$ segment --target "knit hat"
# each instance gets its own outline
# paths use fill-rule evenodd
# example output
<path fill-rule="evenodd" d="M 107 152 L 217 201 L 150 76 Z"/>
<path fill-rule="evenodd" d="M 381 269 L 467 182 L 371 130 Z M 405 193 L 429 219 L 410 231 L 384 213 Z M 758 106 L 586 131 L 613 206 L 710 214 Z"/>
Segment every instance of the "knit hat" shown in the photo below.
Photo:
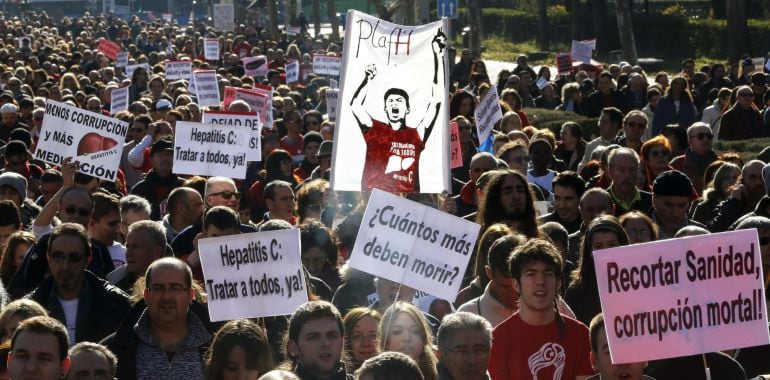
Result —
<path fill-rule="evenodd" d="M 692 188 L 693 186 L 691 180 L 682 172 L 675 170 L 671 170 L 659 174 L 655 179 L 653 185 L 653 194 L 660 196 L 675 196 L 690 197 L 692 193 Z"/>
<path fill-rule="evenodd" d="M 9 186 L 13 188 L 18 193 L 22 200 L 26 198 L 27 192 L 27 180 L 21 175 L 17 173 L 13 172 L 6 172 L 0 175 L 0 187 L 5 186 Z"/>

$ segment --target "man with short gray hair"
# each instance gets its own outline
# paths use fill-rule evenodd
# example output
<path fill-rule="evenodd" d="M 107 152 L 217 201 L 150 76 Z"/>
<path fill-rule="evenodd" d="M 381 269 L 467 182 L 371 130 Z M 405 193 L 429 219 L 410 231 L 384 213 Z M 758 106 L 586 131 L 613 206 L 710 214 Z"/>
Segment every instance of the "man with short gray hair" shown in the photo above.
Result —
<path fill-rule="evenodd" d="M 492 338 L 492 326 L 486 319 L 475 314 L 464 312 L 457 312 L 445 316 L 438 331 L 437 341 L 439 350 L 437 355 L 439 360 L 437 367 L 439 380 L 479 380 L 488 379 L 487 368 Z"/>
<path fill-rule="evenodd" d="M 134 284 L 138 278 L 143 276 L 148 266 L 154 261 L 164 256 L 166 251 L 167 245 L 165 230 L 161 224 L 157 222 L 149 220 L 144 220 L 131 224 L 128 228 L 128 232 L 126 238 L 126 263 L 107 275 L 107 280 L 114 285 L 125 291 L 130 293 Z"/>
<path fill-rule="evenodd" d="M 634 150 L 626 147 L 622 147 L 614 150 L 610 154 L 608 160 L 608 172 L 611 183 L 610 187 L 607 189 L 613 200 L 615 207 L 615 216 L 619 216 L 633 210 L 637 210 L 646 213 L 652 208 L 652 195 L 648 192 L 637 189 L 637 177 L 639 173 L 640 158 Z"/>

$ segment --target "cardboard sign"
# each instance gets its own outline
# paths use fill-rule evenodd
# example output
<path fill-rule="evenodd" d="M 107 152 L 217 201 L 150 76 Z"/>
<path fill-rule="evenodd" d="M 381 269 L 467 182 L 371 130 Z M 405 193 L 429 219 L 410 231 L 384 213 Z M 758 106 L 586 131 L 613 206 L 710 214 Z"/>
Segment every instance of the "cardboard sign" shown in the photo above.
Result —
<path fill-rule="evenodd" d="M 122 87 L 120 88 L 116 88 L 111 90 L 110 114 L 114 115 L 117 113 L 128 109 L 129 91 L 129 87 Z"/>
<path fill-rule="evenodd" d="M 203 111 L 202 122 L 206 124 L 223 125 L 228 125 L 249 128 L 250 132 L 250 136 L 247 154 L 247 161 L 261 161 L 262 157 L 261 152 L 261 130 L 263 125 L 259 113 L 244 113 L 217 111 Z"/>
<path fill-rule="evenodd" d="M 117 56 L 121 49 L 119 45 L 113 42 L 106 39 L 101 39 L 98 46 L 98 51 L 102 52 L 105 56 L 112 60 L 116 60 Z"/>
<path fill-rule="evenodd" d="M 491 133 L 495 123 L 502 119 L 502 113 L 500 108 L 498 95 L 496 91 L 487 91 L 484 97 L 476 108 L 474 114 L 479 141 L 485 141 Z"/>
<path fill-rule="evenodd" d="M 246 76 L 261 76 L 263 77 L 267 75 L 268 67 L 268 61 L 265 55 L 259 55 L 261 56 L 249 57 L 245 57 L 240 60 L 242 60 Z"/>
<path fill-rule="evenodd" d="M 126 74 L 128 78 L 132 78 L 133 74 L 136 69 L 141 67 L 142 68 L 148 73 L 148 76 L 152 76 L 151 75 L 150 67 L 148 63 L 139 63 L 141 64 L 127 65 L 125 68 Z"/>
<path fill-rule="evenodd" d="M 542 90 L 545 86 L 549 84 L 549 81 L 542 77 L 541 77 L 536 81 L 536 85 L 539 90 Z"/>
<path fill-rule="evenodd" d="M 444 299 L 454 299 L 460 288 L 463 274 L 469 262 L 480 226 L 476 224 L 421 204 L 375 189 L 372 193 L 352 251 L 349 265 L 354 268 L 392 281 L 401 283 Z"/>
<path fill-rule="evenodd" d="M 54 165 L 60 165 L 64 158 L 71 157 L 80 164 L 79 171 L 86 174 L 108 181 L 115 181 L 120 163 L 124 142 L 129 126 L 126 122 L 48 99 L 46 103 L 45 111 L 39 140 L 34 153 L 34 158 Z"/>
<path fill-rule="evenodd" d="M 219 40 L 216 38 L 204 38 L 204 56 L 205 60 L 214 61 L 219 60 Z"/>
<path fill-rule="evenodd" d="M 287 35 L 292 36 L 297 35 L 301 33 L 301 27 L 295 27 L 289 26 L 291 27 L 287 27 L 286 30 Z"/>
<path fill-rule="evenodd" d="M 255 84 L 252 88 L 253 92 L 259 93 L 267 97 L 267 102 L 266 112 L 262 114 L 265 121 L 265 126 L 269 129 L 273 128 L 274 115 L 273 114 L 273 87 L 266 85 Z"/>
<path fill-rule="evenodd" d="M 571 54 L 564 53 L 560 53 L 555 55 L 555 61 L 558 73 L 564 75 L 569 74 L 572 70 L 572 58 Z"/>
<path fill-rule="evenodd" d="M 450 168 L 454 169 L 455 168 L 463 166 L 462 152 L 460 140 L 459 135 L 459 130 L 457 122 L 450 122 Z"/>
<path fill-rule="evenodd" d="M 212 70 L 201 70 L 193 73 L 198 104 L 203 107 L 217 107 L 220 105 L 219 90 L 216 74 L 216 72 Z"/>
<path fill-rule="evenodd" d="M 165 77 L 167 81 L 178 80 L 183 80 L 190 81 L 192 77 L 193 70 L 192 69 L 192 61 L 165 61 Z"/>
<path fill-rule="evenodd" d="M 212 321 L 220 321 L 292 314 L 299 306 L 308 301 L 304 272 L 302 267 L 299 229 L 283 230 L 234 235 L 202 239 L 198 243 L 201 263 L 205 280 L 204 286 L 208 297 L 208 309 Z"/>
<path fill-rule="evenodd" d="M 338 89 L 333 89 L 329 88 L 331 89 L 326 89 L 326 96 L 327 108 L 328 120 L 331 122 L 336 122 L 337 118 L 339 91 Z"/>
<path fill-rule="evenodd" d="M 594 257 L 599 293 L 606 323 L 612 363 L 629 363 L 769 344 L 761 253 L 756 230 L 752 229 L 666 240 L 596 251 Z"/>
<path fill-rule="evenodd" d="M 267 96 L 263 93 L 257 91 L 234 87 L 226 86 L 224 90 L 224 95 L 223 106 L 226 110 L 234 100 L 244 100 L 250 107 L 252 112 L 259 114 L 263 124 L 267 121 L 265 116 L 269 111 L 269 104 Z"/>
<path fill-rule="evenodd" d="M 214 29 L 221 31 L 233 31 L 235 28 L 235 21 L 234 6 L 231 2 L 231 4 L 213 4 L 213 13 Z"/>
<path fill-rule="evenodd" d="M 762 72 L 764 67 L 765 61 L 763 57 L 755 57 L 757 58 L 752 58 L 752 62 L 754 66 L 755 70 L 755 71 Z"/>
<path fill-rule="evenodd" d="M 573 40 L 571 47 L 571 54 L 572 60 L 589 64 L 591 63 L 591 59 L 593 48 L 589 45 L 582 42 Z"/>
<path fill-rule="evenodd" d="M 292 61 L 287 63 L 285 68 L 286 70 L 286 80 L 287 84 L 295 83 L 299 81 L 299 70 L 300 66 L 298 61 Z"/>
<path fill-rule="evenodd" d="M 128 63 L 129 53 L 125 51 L 122 51 L 118 53 L 116 58 L 115 67 L 126 67 Z"/>
<path fill-rule="evenodd" d="M 248 145 L 252 130 L 239 126 L 206 124 L 200 123 L 178 121 L 176 127 L 173 173 L 179 174 L 209 176 L 224 176 L 236 179 L 245 179 L 247 159 Z"/>
<path fill-rule="evenodd" d="M 351 9 L 347 14 L 342 61 L 344 65 L 340 73 L 340 85 L 332 169 L 331 186 L 336 191 L 371 191 L 374 187 L 396 193 L 440 193 L 450 188 L 449 153 L 449 88 L 448 53 L 449 43 L 444 32 L 449 30 L 446 19 L 418 26 L 397 25 Z M 392 41 L 390 45 L 381 45 L 384 41 Z"/>
<path fill-rule="evenodd" d="M 592 38 L 594 39 L 590 39 L 579 41 L 583 44 L 589 46 L 592 50 L 596 50 L 596 38 Z"/>
<path fill-rule="evenodd" d="M 313 55 L 313 71 L 314 73 L 322 75 L 339 76 L 340 74 L 341 57 L 329 55 Z"/>

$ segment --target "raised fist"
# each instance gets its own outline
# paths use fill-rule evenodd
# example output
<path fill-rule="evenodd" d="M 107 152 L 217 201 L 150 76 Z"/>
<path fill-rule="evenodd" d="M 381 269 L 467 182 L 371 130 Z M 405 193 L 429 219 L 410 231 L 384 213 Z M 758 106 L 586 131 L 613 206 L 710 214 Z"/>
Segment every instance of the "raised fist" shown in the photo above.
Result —
<path fill-rule="evenodd" d="M 368 80 L 373 80 L 377 73 L 376 65 L 374 64 L 370 64 L 366 67 L 365 72 L 366 76 Z"/>
<path fill-rule="evenodd" d="M 434 52 L 442 58 L 446 50 L 447 44 L 447 37 L 440 28 L 436 35 L 433 39 L 431 44 Z"/>

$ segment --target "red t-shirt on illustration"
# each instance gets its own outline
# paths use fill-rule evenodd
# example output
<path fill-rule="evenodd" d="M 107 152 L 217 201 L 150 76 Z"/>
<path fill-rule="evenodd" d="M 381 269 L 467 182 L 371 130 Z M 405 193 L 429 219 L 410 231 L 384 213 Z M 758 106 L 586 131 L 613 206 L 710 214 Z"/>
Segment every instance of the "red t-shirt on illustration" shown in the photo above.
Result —
<path fill-rule="evenodd" d="M 372 127 L 363 135 L 367 146 L 366 157 L 362 182 L 362 191 L 371 191 L 374 187 L 392 193 L 401 192 L 414 192 L 416 188 L 417 175 L 420 155 L 424 148 L 424 144 L 416 129 L 404 126 L 398 130 L 393 130 L 388 124 L 372 119 Z"/>

